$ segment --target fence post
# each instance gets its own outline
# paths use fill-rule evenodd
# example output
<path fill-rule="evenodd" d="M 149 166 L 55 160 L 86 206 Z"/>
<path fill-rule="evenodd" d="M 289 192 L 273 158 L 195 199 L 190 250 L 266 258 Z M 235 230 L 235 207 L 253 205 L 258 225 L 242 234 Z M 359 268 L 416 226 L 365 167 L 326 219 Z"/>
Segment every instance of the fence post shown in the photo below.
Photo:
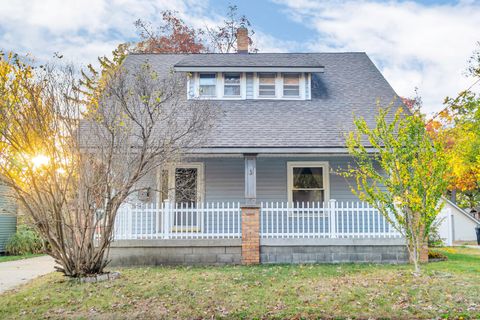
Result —
<path fill-rule="evenodd" d="M 329 209 L 330 216 L 329 214 L 329 219 L 330 225 L 329 223 L 330 231 L 330 237 L 333 238 L 337 238 L 337 232 L 336 213 L 336 201 L 335 199 L 331 199 L 330 201 L 329 199 L 329 204 L 330 210 Z"/>
<path fill-rule="evenodd" d="M 163 224 L 164 239 L 169 239 L 170 237 L 171 223 L 170 219 L 172 208 L 172 206 L 169 200 L 167 199 L 168 200 L 164 200 L 163 216 L 164 226 Z"/>
<path fill-rule="evenodd" d="M 125 239 L 129 239 L 127 240 L 133 239 L 133 221 L 132 206 L 131 204 L 127 204 L 125 207 L 125 213 L 124 217 L 126 220 L 127 228 L 126 232 Z"/>

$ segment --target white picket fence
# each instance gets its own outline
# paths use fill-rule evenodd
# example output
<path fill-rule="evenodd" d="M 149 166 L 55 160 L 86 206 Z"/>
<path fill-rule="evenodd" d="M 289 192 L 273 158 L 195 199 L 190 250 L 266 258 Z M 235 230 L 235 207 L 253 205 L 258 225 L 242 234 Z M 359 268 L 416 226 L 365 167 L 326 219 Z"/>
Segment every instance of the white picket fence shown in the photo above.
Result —
<path fill-rule="evenodd" d="M 241 214 L 240 203 L 181 203 L 173 204 L 168 201 L 161 203 L 124 204 L 119 210 L 116 217 L 114 229 L 114 240 L 145 239 L 206 239 L 237 238 L 241 238 Z"/>
<path fill-rule="evenodd" d="M 396 238 L 401 237 L 401 234 L 391 226 L 385 218 L 375 209 L 363 202 L 340 202 L 332 200 L 327 202 L 289 203 L 278 202 L 262 203 L 261 207 L 260 226 L 262 238 Z"/>
<path fill-rule="evenodd" d="M 260 237 L 265 238 L 394 238 L 401 236 L 377 210 L 362 202 L 339 202 L 332 200 L 328 202 L 293 203 L 277 202 L 261 203 L 260 226 Z M 183 203 L 173 204 L 168 202 L 160 203 L 124 204 L 117 213 L 114 229 L 114 240 L 149 239 L 216 239 L 241 238 L 241 212 L 240 203 L 226 202 L 187 204 Z"/>

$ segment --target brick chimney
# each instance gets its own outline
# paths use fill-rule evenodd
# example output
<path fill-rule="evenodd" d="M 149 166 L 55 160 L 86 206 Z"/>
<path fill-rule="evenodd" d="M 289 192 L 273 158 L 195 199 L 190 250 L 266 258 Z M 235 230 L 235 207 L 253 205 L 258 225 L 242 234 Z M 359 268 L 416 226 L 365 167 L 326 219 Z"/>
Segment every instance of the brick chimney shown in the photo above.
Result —
<path fill-rule="evenodd" d="M 248 33 L 248 29 L 242 26 L 237 29 L 236 38 L 237 36 L 237 53 L 248 53 L 249 41 Z"/>

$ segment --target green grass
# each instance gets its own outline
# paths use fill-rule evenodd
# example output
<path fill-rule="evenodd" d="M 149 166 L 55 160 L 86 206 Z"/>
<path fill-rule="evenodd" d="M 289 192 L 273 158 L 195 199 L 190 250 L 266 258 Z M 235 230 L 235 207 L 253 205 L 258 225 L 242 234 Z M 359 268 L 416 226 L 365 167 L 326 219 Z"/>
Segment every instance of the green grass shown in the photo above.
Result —
<path fill-rule="evenodd" d="M 359 319 L 376 318 L 480 318 L 480 250 L 464 248 L 437 249 L 449 257 L 448 261 L 431 263 L 423 266 L 423 275 L 414 278 L 409 265 L 368 265 L 352 264 L 330 265 L 281 265 L 209 267 L 176 267 L 130 268 L 120 269 L 121 278 L 114 281 L 92 284 L 81 284 L 69 281 L 57 273 L 42 277 L 14 291 L 8 292 L 0 296 L 0 318 L 99 318 L 103 319 L 146 318 L 272 318 L 276 319 L 291 318 L 355 318 Z"/>
<path fill-rule="evenodd" d="M 10 255 L 0 256 L 0 263 L 3 262 L 19 260 L 31 258 L 41 256 L 44 254 L 26 254 L 24 255 Z"/>

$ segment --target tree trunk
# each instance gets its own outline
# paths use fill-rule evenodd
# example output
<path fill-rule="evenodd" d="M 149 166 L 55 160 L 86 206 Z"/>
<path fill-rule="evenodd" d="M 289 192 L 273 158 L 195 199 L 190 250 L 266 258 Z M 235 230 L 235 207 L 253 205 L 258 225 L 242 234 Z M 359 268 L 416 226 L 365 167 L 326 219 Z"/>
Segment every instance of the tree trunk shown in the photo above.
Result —
<path fill-rule="evenodd" d="M 417 246 L 415 245 L 413 245 L 412 255 L 410 260 L 413 262 L 414 266 L 414 275 L 416 276 L 420 275 L 421 272 L 418 259 L 419 255 Z"/>
<path fill-rule="evenodd" d="M 454 190 L 451 190 L 450 197 L 450 201 L 455 204 L 456 204 L 457 200 L 457 193 L 456 189 L 452 189 Z"/>

